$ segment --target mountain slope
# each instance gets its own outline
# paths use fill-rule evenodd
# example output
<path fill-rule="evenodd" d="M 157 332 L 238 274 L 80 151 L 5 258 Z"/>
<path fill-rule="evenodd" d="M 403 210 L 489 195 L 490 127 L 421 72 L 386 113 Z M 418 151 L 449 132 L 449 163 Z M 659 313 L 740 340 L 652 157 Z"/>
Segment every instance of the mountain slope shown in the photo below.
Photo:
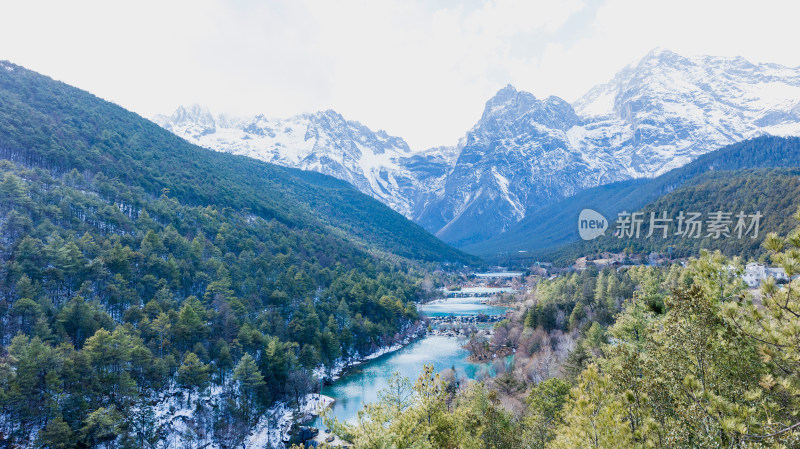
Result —
<path fill-rule="evenodd" d="M 786 138 L 765 136 L 730 145 L 703 155 L 687 165 L 672 170 L 656 178 L 624 181 L 588 189 L 531 214 L 504 233 L 479 244 L 467 247 L 467 251 L 484 256 L 525 251 L 541 255 L 547 250 L 578 240 L 577 221 L 581 210 L 587 208 L 598 211 L 611 221 L 619 212 L 636 210 L 683 185 L 693 179 L 709 171 L 726 171 L 756 168 L 800 167 L 800 138 Z M 527 258 L 533 254 L 524 254 Z"/>
<path fill-rule="evenodd" d="M 515 93 L 508 87 L 487 103 L 486 114 L 467 136 L 467 143 L 438 196 L 442 198 L 436 211 L 426 214 L 419 222 L 429 229 L 440 227 L 436 235 L 460 247 L 479 242 L 510 228 L 513 224 L 539 209 L 586 188 L 621 180 L 656 176 L 683 165 L 703 154 L 726 145 L 764 134 L 800 135 L 800 69 L 768 64 L 752 64 L 742 58 L 698 57 L 686 58 L 664 49 L 655 49 L 638 62 L 623 69 L 607 84 L 595 87 L 571 107 L 555 97 L 539 103 L 528 93 Z M 510 180 L 508 196 L 492 177 Z M 505 108 L 497 105 L 511 100 Z M 487 124 L 487 113 L 493 116 Z"/>
<path fill-rule="evenodd" d="M 324 173 L 348 182 L 363 192 L 383 202 L 404 215 L 411 217 L 415 193 L 424 188 L 416 183 L 418 178 L 402 164 L 401 159 L 414 156 L 404 139 L 387 135 L 383 130 L 375 132 L 357 122 L 345 120 L 340 114 L 330 110 L 283 119 L 267 119 L 263 114 L 241 120 L 222 115 L 215 117 L 203 107 L 195 106 L 180 107 L 170 116 L 157 116 L 153 119 L 161 126 L 194 143 L 207 148 L 250 157 L 279 165 Z"/>
<path fill-rule="evenodd" d="M 623 69 L 607 84 L 596 86 L 574 104 L 577 113 L 586 119 L 590 125 L 574 131 L 580 138 L 575 141 L 588 151 L 601 150 L 595 142 L 607 139 L 619 142 L 608 154 L 623 161 L 629 175 L 633 177 L 657 175 L 684 164 L 710 149 L 762 134 L 785 135 L 800 135 L 800 68 L 791 68 L 770 64 L 753 64 L 742 58 L 727 58 L 707 56 L 685 57 L 664 49 L 654 49 L 639 62 Z"/>
<path fill-rule="evenodd" d="M 610 164 L 588 160 L 570 142 L 566 132 L 582 122 L 569 104 L 556 97 L 539 100 L 530 93 L 518 91 L 510 84 L 487 102 L 482 118 L 458 145 L 459 154 L 442 187 L 436 194 L 436 200 L 427 205 L 415 219 L 427 229 L 438 229 L 435 234 L 444 240 L 460 246 L 490 238 L 543 205 L 573 194 L 587 187 L 615 180 L 607 174 Z"/>
<path fill-rule="evenodd" d="M 166 440 L 176 447 L 198 445 L 211 448 L 240 447 L 261 421 L 294 420 L 282 410 L 303 407 L 306 395 L 319 388 L 317 376 L 385 346 L 395 344 L 419 328 L 414 302 L 428 296 L 420 286 L 421 261 L 467 263 L 474 259 L 452 249 L 394 211 L 336 178 L 199 148 L 132 113 L 87 93 L 7 62 L 0 62 L 0 395 L 0 447 L 154 447 Z"/>
<path fill-rule="evenodd" d="M 331 226 L 342 228 L 376 248 L 407 257 L 433 261 L 451 261 L 466 260 L 464 256 L 377 201 L 372 201 L 344 182 L 315 173 L 289 169 L 255 161 L 249 158 L 210 151 L 195 146 L 128 111 L 100 100 L 92 95 L 8 63 L 3 63 L 4 70 L 0 70 L 0 85 L 3 95 L 0 106 L 6 112 L 0 122 L 0 147 L 5 157 L 59 171 L 77 170 L 99 172 L 152 194 L 168 189 L 171 196 L 192 204 L 220 206 L 249 211 L 266 219 L 275 219 L 292 226 Z"/>
<path fill-rule="evenodd" d="M 544 207 L 587 188 L 618 181 L 660 175 L 714 149 L 763 134 L 800 136 L 800 69 L 770 64 L 753 64 L 741 58 L 684 57 L 664 49 L 655 49 L 635 63 L 626 67 L 607 83 L 594 87 L 571 106 L 556 96 L 541 100 L 508 85 L 488 101 L 480 120 L 455 146 L 412 152 L 402 139 L 371 131 L 357 122 L 347 121 L 331 110 L 280 120 L 267 120 L 260 116 L 244 120 L 211 115 L 199 108 L 180 108 L 170 117 L 159 116 L 154 120 L 181 136 L 212 149 L 246 155 L 279 164 L 318 171 L 346 180 L 456 246 L 474 245 L 511 228 L 513 224 Z"/>

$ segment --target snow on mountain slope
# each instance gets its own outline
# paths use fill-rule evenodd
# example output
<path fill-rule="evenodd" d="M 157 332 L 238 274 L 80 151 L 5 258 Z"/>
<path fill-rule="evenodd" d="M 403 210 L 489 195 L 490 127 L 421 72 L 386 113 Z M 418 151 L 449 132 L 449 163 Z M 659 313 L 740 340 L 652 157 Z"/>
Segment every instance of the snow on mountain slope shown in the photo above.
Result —
<path fill-rule="evenodd" d="M 576 112 L 586 120 L 586 125 L 570 132 L 574 137 L 573 144 L 589 152 L 617 159 L 630 177 L 654 176 L 685 164 L 701 154 L 731 143 L 764 134 L 783 135 L 800 135 L 800 68 L 789 68 L 771 64 L 753 64 L 742 58 L 728 58 L 705 56 L 687 58 L 665 49 L 654 49 L 639 62 L 623 69 L 607 84 L 596 86 L 574 104 Z"/>
<path fill-rule="evenodd" d="M 459 144 L 458 158 L 432 202 L 423 209 L 417 220 L 423 227 L 436 230 L 437 236 L 458 246 L 482 240 L 503 231 L 510 225 L 523 218 L 531 209 L 572 194 L 586 187 L 614 180 L 616 175 L 609 171 L 613 164 L 584 157 L 581 151 L 571 144 L 568 131 L 582 122 L 568 103 L 555 96 L 540 100 L 530 93 L 518 91 L 510 84 L 488 101 L 481 119 Z"/>
<path fill-rule="evenodd" d="M 594 87 L 572 105 L 555 96 L 541 100 L 509 85 L 488 101 L 480 121 L 454 146 L 413 153 L 402 139 L 370 130 L 357 122 L 347 121 L 333 110 L 270 121 L 261 116 L 244 119 L 213 115 L 199 107 L 179 108 L 171 117 L 159 116 L 154 121 L 193 142 L 212 149 L 245 155 L 286 166 L 319 171 L 343 179 L 407 216 L 449 243 L 459 246 L 482 241 L 507 229 L 527 214 L 588 187 L 625 179 L 655 176 L 682 165 L 707 152 L 738 141 L 764 134 L 800 136 L 800 69 L 770 64 L 753 64 L 744 59 L 706 56 L 686 57 L 656 48 L 639 61 L 624 68 L 608 83 Z"/>
<path fill-rule="evenodd" d="M 459 157 L 441 189 L 435 195 L 439 200 L 428 207 L 419 219 L 420 224 L 435 231 L 439 237 L 458 246 L 485 239 L 487 235 L 500 233 L 521 218 L 520 210 L 527 214 L 582 189 L 618 180 L 655 176 L 685 164 L 702 154 L 732 143 L 764 134 L 781 135 L 800 135 L 800 68 L 789 68 L 771 64 L 753 64 L 744 59 L 705 56 L 688 58 L 663 49 L 655 49 L 638 62 L 623 69 L 609 83 L 595 87 L 571 106 L 554 96 L 540 102 L 532 95 L 506 87 L 487 103 L 483 118 L 467 135 Z"/>
<path fill-rule="evenodd" d="M 361 191 L 369 194 L 407 216 L 411 216 L 412 207 L 408 199 L 414 197 L 414 192 L 420 189 L 416 177 L 402 166 L 399 160 L 414 157 L 404 139 L 387 135 L 383 130 L 375 132 L 357 122 L 345 120 L 341 115 L 332 110 L 300 115 L 286 119 L 267 119 L 263 115 L 247 118 L 234 118 L 224 115 L 214 116 L 206 109 L 196 105 L 188 107 L 180 107 L 170 116 L 158 116 L 153 119 L 161 126 L 194 143 L 207 148 L 251 157 L 280 165 L 321 172 L 349 182 Z"/>

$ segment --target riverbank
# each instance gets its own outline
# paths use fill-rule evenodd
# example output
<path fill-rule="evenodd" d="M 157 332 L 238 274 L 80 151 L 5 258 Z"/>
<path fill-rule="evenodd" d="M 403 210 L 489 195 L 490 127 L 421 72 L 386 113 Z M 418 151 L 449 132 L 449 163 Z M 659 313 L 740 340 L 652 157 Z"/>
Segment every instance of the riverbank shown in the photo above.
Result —
<path fill-rule="evenodd" d="M 340 360 L 330 370 L 326 375 L 324 367 L 319 367 L 314 370 L 314 375 L 324 384 L 330 384 L 347 375 L 349 371 L 375 359 L 402 349 L 428 335 L 428 320 L 423 320 L 406 330 L 403 338 L 400 342 L 381 347 L 368 354 Z M 292 421 L 291 415 L 285 417 L 290 419 L 288 426 L 284 423 L 285 431 L 280 434 L 282 442 L 287 440 L 293 423 L 308 425 L 313 423 L 325 409 L 333 406 L 337 400 L 329 396 L 319 394 L 320 401 L 318 406 L 311 414 L 303 415 L 301 420 Z M 318 434 L 310 440 L 320 444 L 324 443 L 332 447 L 348 446 L 348 443 L 327 429 L 317 426 Z M 266 435 L 267 441 L 272 441 Z"/>
<path fill-rule="evenodd" d="M 164 391 L 150 399 L 153 414 L 158 428 L 164 434 L 165 449 L 178 449 L 183 447 L 188 434 L 199 447 L 209 449 L 220 449 L 219 445 L 212 437 L 211 433 L 198 430 L 211 425 L 202 420 L 212 415 L 211 411 L 222 408 L 223 390 L 232 387 L 229 380 L 228 384 L 211 386 L 203 391 L 187 391 L 174 384 Z M 247 448 L 284 447 L 284 442 L 289 440 L 295 424 L 307 423 L 314 420 L 324 409 L 332 406 L 335 402 L 334 398 L 325 394 L 311 393 L 301 398 L 299 404 L 280 402 L 274 404 L 258 417 L 258 422 L 247 431 L 247 435 L 242 442 Z M 339 361 L 331 372 L 330 382 L 346 374 L 348 370 L 385 355 L 399 350 L 423 337 L 427 327 L 427 322 L 420 321 L 404 331 L 399 342 L 378 348 L 368 354 Z M 323 372 L 319 369 L 314 371 L 321 380 Z M 331 435 L 326 433 L 323 438 Z"/>
<path fill-rule="evenodd" d="M 212 411 L 222 408 L 223 390 L 231 385 L 213 386 L 201 392 L 184 390 L 172 385 L 169 389 L 150 399 L 150 410 L 162 439 L 164 449 L 180 449 L 186 447 L 188 437 L 195 446 L 207 449 L 223 449 L 220 443 L 212 437 L 212 433 L 202 430 L 212 425 L 208 418 L 214 415 Z M 294 423 L 308 421 L 317 416 L 320 412 L 335 403 L 332 397 L 314 393 L 305 395 L 296 406 L 283 402 L 278 402 L 261 414 L 256 424 L 246 431 L 247 435 L 241 442 L 248 448 L 283 447 L 283 442 L 288 440 Z M 143 414 L 142 410 L 135 409 L 134 413 Z"/>
<path fill-rule="evenodd" d="M 298 410 L 283 403 L 277 404 L 264 413 L 245 441 L 247 447 L 278 447 L 288 441 L 294 424 L 305 425 L 313 422 L 325 409 L 333 406 L 336 401 L 333 397 L 322 394 L 307 394 Z M 322 367 L 315 369 L 314 373 L 321 381 L 331 383 L 346 375 L 348 371 L 372 360 L 399 350 L 426 336 L 427 332 L 427 322 L 421 321 L 405 331 L 405 336 L 400 342 L 387 346 L 383 346 L 368 354 L 349 358 L 338 361 L 326 376 Z M 321 430 L 311 441 L 324 442 L 334 447 L 348 444 L 332 433 Z M 329 437 L 333 437 L 333 441 L 325 441 Z"/>
<path fill-rule="evenodd" d="M 352 371 L 338 381 L 323 388 L 322 393 L 336 399 L 329 416 L 343 422 L 349 421 L 356 417 L 364 404 L 377 402 L 380 398 L 379 393 L 386 388 L 391 377 L 396 373 L 414 383 L 426 365 L 432 364 L 437 372 L 452 368 L 460 379 L 472 379 L 483 377 L 483 372 L 489 372 L 491 367 L 469 362 L 467 359 L 469 352 L 463 348 L 464 340 L 460 338 L 441 335 L 426 334 L 425 336 L 398 350 L 364 364 L 358 369 Z M 315 425 L 324 430 L 325 426 L 321 419 Z"/>
<path fill-rule="evenodd" d="M 395 337 L 392 344 L 381 347 L 365 355 L 340 360 L 330 369 L 318 368 L 315 372 L 318 378 L 324 380 L 323 394 L 334 399 L 329 416 L 343 422 L 353 419 L 365 404 L 379 400 L 379 392 L 385 388 L 390 378 L 396 373 L 413 381 L 426 365 L 433 364 L 437 371 L 452 369 L 458 379 L 476 379 L 490 376 L 493 370 L 490 360 L 478 363 L 470 359 L 470 353 L 465 346 L 470 337 L 477 334 L 488 340 L 495 324 L 507 318 L 510 308 L 493 305 L 501 298 L 474 297 L 441 298 L 419 304 L 417 308 L 423 319 L 402 333 L 403 337 Z M 346 444 L 329 431 L 320 417 L 308 424 L 321 430 L 314 438 L 319 443 L 325 442 L 329 445 Z M 334 438 L 333 442 L 326 442 L 328 438 Z"/>
<path fill-rule="evenodd" d="M 346 375 L 349 370 L 358 366 L 366 362 L 398 350 L 403 348 L 426 335 L 428 325 L 427 321 L 421 320 L 404 332 L 404 335 L 400 341 L 391 345 L 380 347 L 374 351 L 364 355 L 358 355 L 343 359 L 338 360 L 331 369 L 327 372 L 323 366 L 315 368 L 313 372 L 314 376 L 324 384 L 328 384 L 340 379 L 342 376 Z"/>

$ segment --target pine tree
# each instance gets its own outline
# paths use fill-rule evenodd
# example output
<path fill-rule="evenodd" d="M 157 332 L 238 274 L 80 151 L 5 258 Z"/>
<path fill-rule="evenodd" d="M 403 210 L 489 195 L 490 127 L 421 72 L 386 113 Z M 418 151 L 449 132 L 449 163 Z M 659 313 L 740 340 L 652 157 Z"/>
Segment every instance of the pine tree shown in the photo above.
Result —
<path fill-rule="evenodd" d="M 611 393 L 610 382 L 607 376 L 600 373 L 595 365 L 590 365 L 579 378 L 577 385 L 572 391 L 568 400 L 564 417 L 564 423 L 557 431 L 558 435 L 548 447 L 557 448 L 582 448 L 611 449 L 632 447 L 632 437 L 629 425 L 624 421 L 624 412 L 625 406 L 624 399 Z"/>
<path fill-rule="evenodd" d="M 71 429 L 61 416 L 57 416 L 48 423 L 37 435 L 37 446 L 52 449 L 67 449 L 75 447 L 74 435 Z"/>
<path fill-rule="evenodd" d="M 763 401 L 763 416 L 756 424 L 740 428 L 744 440 L 753 442 L 772 441 L 789 445 L 800 439 L 800 420 L 795 412 L 800 406 L 800 350 L 797 343 L 800 339 L 800 297 L 797 276 L 800 272 L 800 226 L 783 238 L 774 233 L 769 233 L 762 244 L 769 251 L 771 260 L 784 270 L 785 274 L 792 280 L 781 288 L 772 276 L 761 283 L 761 305 L 748 295 L 736 295 L 726 298 L 724 313 L 729 323 L 744 334 L 746 339 L 758 345 L 760 359 L 766 369 L 759 380 L 757 388 L 747 394 Z M 800 222 L 800 208 L 794 218 Z"/>
<path fill-rule="evenodd" d="M 29 200 L 26 196 L 26 187 L 20 178 L 11 172 L 6 172 L 0 185 L 0 206 L 7 210 L 14 208 L 14 207 L 27 204 Z"/>
<path fill-rule="evenodd" d="M 197 355 L 193 352 L 190 352 L 185 355 L 182 365 L 179 367 L 177 381 L 184 388 L 190 390 L 196 389 L 200 392 L 206 389 L 209 379 L 209 367 L 205 364 L 201 362 Z"/>
<path fill-rule="evenodd" d="M 84 425 L 81 429 L 81 435 L 91 446 L 96 447 L 100 444 L 112 441 L 117 437 L 119 430 L 120 417 L 117 411 L 113 407 L 109 408 L 101 407 L 90 413 L 84 421 Z"/>
<path fill-rule="evenodd" d="M 558 426 L 564 424 L 562 419 L 564 406 L 568 398 L 570 390 L 570 384 L 560 378 L 551 378 L 540 383 L 533 388 L 527 397 L 528 409 L 522 424 L 523 434 L 523 440 L 527 446 L 531 448 L 544 449 L 549 442 L 555 437 L 555 431 Z"/>
<path fill-rule="evenodd" d="M 258 390 L 265 385 L 264 378 L 250 354 L 246 353 L 235 366 L 233 379 L 238 385 L 249 414 L 257 399 Z"/>

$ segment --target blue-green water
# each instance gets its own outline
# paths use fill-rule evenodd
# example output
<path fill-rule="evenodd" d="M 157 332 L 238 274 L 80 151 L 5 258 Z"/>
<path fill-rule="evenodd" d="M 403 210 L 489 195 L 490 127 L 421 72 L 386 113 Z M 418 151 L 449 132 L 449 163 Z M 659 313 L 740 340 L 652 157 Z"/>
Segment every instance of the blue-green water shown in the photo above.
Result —
<path fill-rule="evenodd" d="M 379 391 L 385 388 L 392 374 L 396 372 L 414 382 L 421 372 L 425 364 L 433 364 L 436 373 L 449 368 L 454 368 L 458 378 L 475 379 L 481 372 L 492 373 L 490 365 L 468 362 L 468 351 L 462 347 L 465 341 L 454 337 L 431 335 L 423 338 L 401 349 L 366 362 L 349 370 L 347 374 L 332 384 L 324 387 L 322 393 L 335 399 L 329 415 L 343 421 L 353 420 L 364 404 L 377 401 Z M 455 316 L 471 316 L 480 314 L 497 315 L 505 313 L 506 308 L 481 304 L 479 298 L 451 298 L 443 301 L 417 306 L 420 312 L 428 317 Z M 314 425 L 322 429 L 326 428 L 319 418 Z"/>
<path fill-rule="evenodd" d="M 455 337 L 441 336 L 427 336 L 403 348 L 365 363 L 350 371 L 341 379 L 323 388 L 322 393 L 335 399 L 330 416 L 345 421 L 354 418 L 365 403 L 377 401 L 379 391 L 385 387 L 392 374 L 397 372 L 413 381 L 419 376 L 425 364 L 433 364 L 436 372 L 455 367 L 458 378 L 468 378 L 473 379 L 483 370 L 489 371 L 489 365 L 469 362 L 467 359 L 468 353 L 462 346 L 465 342 Z M 325 428 L 319 420 L 316 425 Z"/>
<path fill-rule="evenodd" d="M 505 313 L 508 308 L 488 305 L 481 303 L 482 298 L 452 298 L 420 305 L 416 308 L 420 313 L 433 318 L 453 315 L 456 316 L 474 316 L 479 314 L 492 315 L 501 315 Z"/>

